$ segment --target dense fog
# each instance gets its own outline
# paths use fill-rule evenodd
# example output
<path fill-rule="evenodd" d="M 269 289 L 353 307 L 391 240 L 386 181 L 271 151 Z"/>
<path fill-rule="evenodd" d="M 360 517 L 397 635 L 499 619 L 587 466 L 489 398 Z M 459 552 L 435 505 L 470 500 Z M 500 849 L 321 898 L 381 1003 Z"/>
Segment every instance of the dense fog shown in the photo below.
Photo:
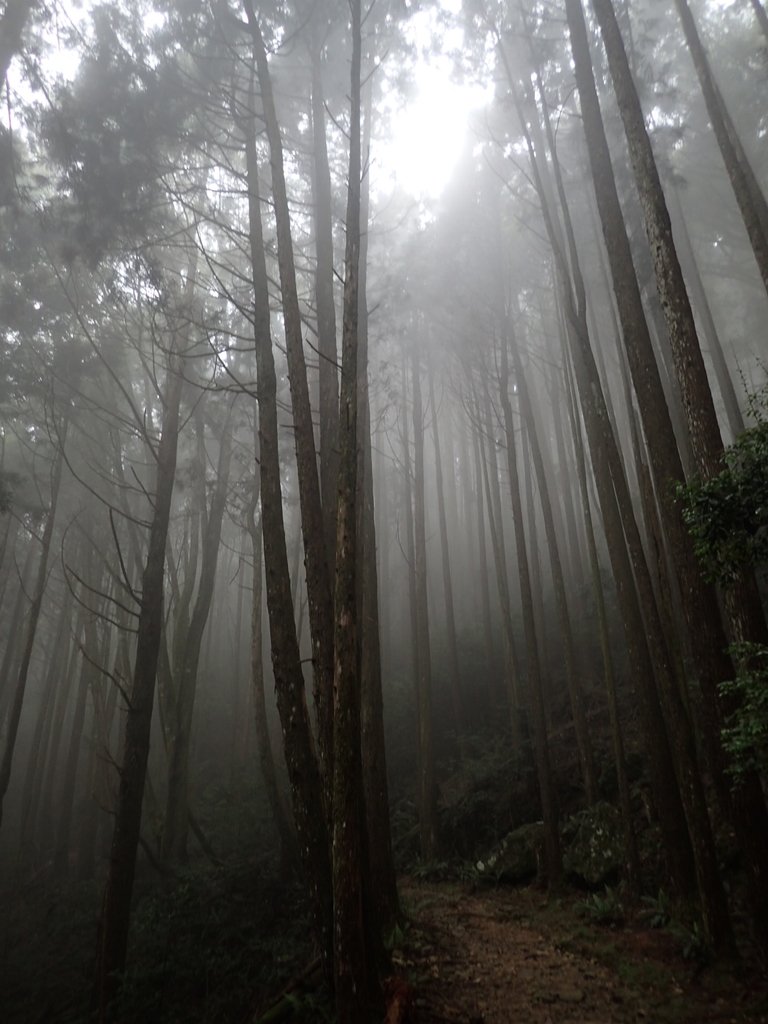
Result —
<path fill-rule="evenodd" d="M 8 930 L 3 942 L 11 1020 L 242 1020 L 265 1008 L 297 961 L 315 952 L 339 1021 L 382 1020 L 381 984 L 402 918 L 396 876 L 442 873 L 482 883 L 510 833 L 537 822 L 528 874 L 544 889 L 620 883 L 636 899 L 668 889 L 708 950 L 763 949 L 768 941 L 765 558 L 768 241 L 767 19 L 761 2 L 562 3 L 287 3 L 67 4 L 6 0 L 0 8 L 0 329 L 0 866 Z M 206 892 L 217 902 L 227 967 L 191 1000 L 195 956 L 167 958 Z M 569 820 L 600 834 L 595 809 L 609 816 L 618 852 L 605 876 L 585 878 L 569 852 Z M 63 949 L 53 905 L 74 923 L 69 954 L 42 984 L 18 966 Z M 266 951 L 285 918 L 297 932 L 294 959 Z M 169 968 L 151 974 L 161 933 Z"/>

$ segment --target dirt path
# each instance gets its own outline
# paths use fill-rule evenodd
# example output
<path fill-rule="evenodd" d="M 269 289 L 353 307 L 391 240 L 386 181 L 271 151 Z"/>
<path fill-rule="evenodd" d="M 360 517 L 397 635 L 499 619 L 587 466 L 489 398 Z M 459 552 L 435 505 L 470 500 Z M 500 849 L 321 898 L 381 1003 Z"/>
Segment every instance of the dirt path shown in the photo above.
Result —
<path fill-rule="evenodd" d="M 585 923 L 569 904 L 546 906 L 542 893 L 528 889 L 473 890 L 456 884 L 406 882 L 402 889 L 404 903 L 413 923 L 399 958 L 416 989 L 413 1024 L 637 1024 L 702 1024 L 710 1022 L 768 1024 L 768 1002 L 765 984 L 735 973 L 697 968 L 681 957 L 676 940 L 666 932 L 647 929 L 607 929 Z"/>

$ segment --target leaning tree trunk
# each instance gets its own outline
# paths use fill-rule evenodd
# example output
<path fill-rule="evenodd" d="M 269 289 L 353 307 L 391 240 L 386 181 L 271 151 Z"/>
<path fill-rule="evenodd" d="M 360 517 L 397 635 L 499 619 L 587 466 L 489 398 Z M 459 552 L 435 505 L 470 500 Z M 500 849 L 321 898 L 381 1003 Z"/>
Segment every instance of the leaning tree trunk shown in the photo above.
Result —
<path fill-rule="evenodd" d="M 721 469 L 722 441 L 693 317 L 671 231 L 670 219 L 638 96 L 629 68 L 611 0 L 593 0 L 605 45 L 644 214 L 646 230 L 653 254 L 658 289 L 667 325 L 697 469 L 707 479 Z M 710 749 L 716 776 L 720 777 L 719 793 L 726 809 L 731 812 L 747 859 L 756 922 L 768 944 L 768 872 L 763 851 L 768 840 L 768 815 L 757 778 L 752 776 L 732 800 L 723 780 L 723 758 L 717 739 L 719 713 L 717 683 L 731 676 L 720 633 L 714 595 L 700 584 L 691 568 L 687 587 L 681 577 L 684 604 L 698 600 L 707 618 L 689 623 L 696 651 L 705 650 L 709 658 L 702 678 Z M 744 573 L 724 590 L 724 603 L 732 640 L 765 640 L 766 627 L 754 578 Z M 689 552 L 687 560 L 679 557 L 678 564 L 685 570 L 691 565 L 690 541 L 681 538 L 676 546 L 679 554 Z M 711 649 L 719 634 L 721 638 L 715 651 Z"/>
<path fill-rule="evenodd" d="M 695 308 L 700 318 L 721 397 L 731 437 L 734 441 L 743 431 L 745 426 L 735 388 L 730 373 L 696 258 L 679 195 L 679 186 L 673 181 L 669 193 L 674 232 L 685 274 L 690 286 Z"/>
<path fill-rule="evenodd" d="M 551 189 L 546 187 L 540 164 L 527 129 L 519 99 L 513 94 L 526 141 L 535 184 L 541 204 L 565 312 L 564 341 L 571 355 L 592 459 L 596 486 L 622 615 L 631 673 L 640 701 L 641 719 L 649 760 L 649 770 L 672 877 L 680 892 L 690 892 L 695 864 L 700 865 L 702 858 L 693 859 L 691 823 L 684 815 L 683 788 L 678 776 L 679 756 L 674 757 L 659 699 L 665 694 L 675 711 L 678 681 L 672 676 L 664 635 L 621 460 L 591 346 L 587 323 L 586 295 L 568 205 L 560 182 L 559 199 L 567 241 L 567 255 L 551 202 Z M 700 853 L 712 874 L 712 847 L 706 820 L 700 825 L 704 830 Z M 715 885 L 706 890 L 716 900 L 712 917 L 727 915 L 721 893 Z M 681 751 L 687 762 L 690 749 L 686 744 Z M 508 68 L 510 84 L 515 80 Z"/>
<path fill-rule="evenodd" d="M 713 75 L 708 57 L 700 37 L 691 11 L 686 0 L 674 0 L 679 15 L 690 54 L 700 83 L 708 114 L 752 248 L 764 286 L 768 293 L 768 203 L 748 159 L 726 107 L 722 95 Z"/>

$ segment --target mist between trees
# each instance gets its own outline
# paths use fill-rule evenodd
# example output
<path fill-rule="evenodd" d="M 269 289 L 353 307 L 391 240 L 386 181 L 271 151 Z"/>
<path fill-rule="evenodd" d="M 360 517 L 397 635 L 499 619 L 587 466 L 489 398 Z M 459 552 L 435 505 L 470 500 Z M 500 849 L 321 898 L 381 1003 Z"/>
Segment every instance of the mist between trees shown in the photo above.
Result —
<path fill-rule="evenodd" d="M 387 941 L 400 922 L 396 877 L 402 867 L 482 859 L 515 826 L 541 820 L 538 880 L 555 892 L 565 883 L 562 822 L 604 800 L 615 805 L 621 838 L 620 876 L 635 895 L 668 884 L 716 954 L 735 949 L 734 912 L 758 949 L 768 941 L 764 564 L 766 447 L 768 23 L 760 0 L 731 5 L 471 2 L 453 11 L 408 3 L 216 3 L 67 5 L 6 0 L 0 15 L 1 414 L 0 488 L 0 849 L 4 878 L 43 884 L 94 881 L 103 895 L 86 1001 L 100 1020 L 120 1019 L 136 895 L 200 862 L 240 863 L 262 844 L 283 875 L 301 878 L 313 942 L 340 1021 L 364 1021 L 390 968 Z M 440 196 L 412 197 L 399 187 L 389 145 L 423 63 L 449 40 L 457 78 L 492 86 Z M 508 796 L 485 814 L 473 786 L 483 774 L 508 780 Z M 418 14 L 433 36 L 409 30 Z M 640 832 L 656 835 L 654 861 Z"/>

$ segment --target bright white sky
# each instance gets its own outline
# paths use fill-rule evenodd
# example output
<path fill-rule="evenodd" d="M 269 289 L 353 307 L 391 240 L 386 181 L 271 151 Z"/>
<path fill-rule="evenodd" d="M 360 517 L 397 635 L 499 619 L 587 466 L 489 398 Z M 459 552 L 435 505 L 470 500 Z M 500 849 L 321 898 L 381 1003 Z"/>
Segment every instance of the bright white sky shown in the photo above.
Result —
<path fill-rule="evenodd" d="M 456 80 L 453 63 L 447 53 L 459 49 L 462 44 L 462 30 L 457 27 L 445 29 L 438 26 L 433 10 L 413 14 L 407 29 L 407 36 L 421 54 L 413 72 L 413 93 L 404 103 L 402 96 L 394 96 L 390 102 L 391 134 L 386 141 L 382 140 L 375 154 L 377 182 L 380 188 L 390 181 L 420 200 L 434 199 L 444 190 L 464 146 L 472 113 L 487 103 L 492 94 L 492 86 L 470 82 L 462 83 Z M 461 0 L 440 0 L 443 10 L 452 14 L 457 13 Z M 431 52 L 436 37 L 443 53 Z"/>
<path fill-rule="evenodd" d="M 472 113 L 488 102 L 493 89 L 472 82 L 460 83 L 455 76 L 453 61 L 447 54 L 462 49 L 463 33 L 459 27 L 446 27 L 439 24 L 434 8 L 413 13 L 407 25 L 405 34 L 419 55 L 412 75 L 412 90 L 407 98 L 393 89 L 385 103 L 390 118 L 390 135 L 380 139 L 375 149 L 374 190 L 384 195 L 397 186 L 418 201 L 427 202 L 438 197 L 446 186 L 464 146 Z M 70 78 L 76 71 L 76 54 L 61 47 L 48 56 L 49 65 L 54 72 Z M 440 0 L 440 6 L 446 14 L 458 14 L 462 0 Z M 86 16 L 89 3 L 80 8 L 70 7 L 67 15 L 76 22 Z"/>
<path fill-rule="evenodd" d="M 486 102 L 487 92 L 478 85 L 462 85 L 453 81 L 446 59 L 421 63 L 415 73 L 416 93 L 400 114 L 393 115 L 391 140 L 381 148 L 376 159 L 383 177 L 393 179 L 396 184 L 418 199 L 436 198 L 444 189 L 463 148 L 471 113 Z"/>

